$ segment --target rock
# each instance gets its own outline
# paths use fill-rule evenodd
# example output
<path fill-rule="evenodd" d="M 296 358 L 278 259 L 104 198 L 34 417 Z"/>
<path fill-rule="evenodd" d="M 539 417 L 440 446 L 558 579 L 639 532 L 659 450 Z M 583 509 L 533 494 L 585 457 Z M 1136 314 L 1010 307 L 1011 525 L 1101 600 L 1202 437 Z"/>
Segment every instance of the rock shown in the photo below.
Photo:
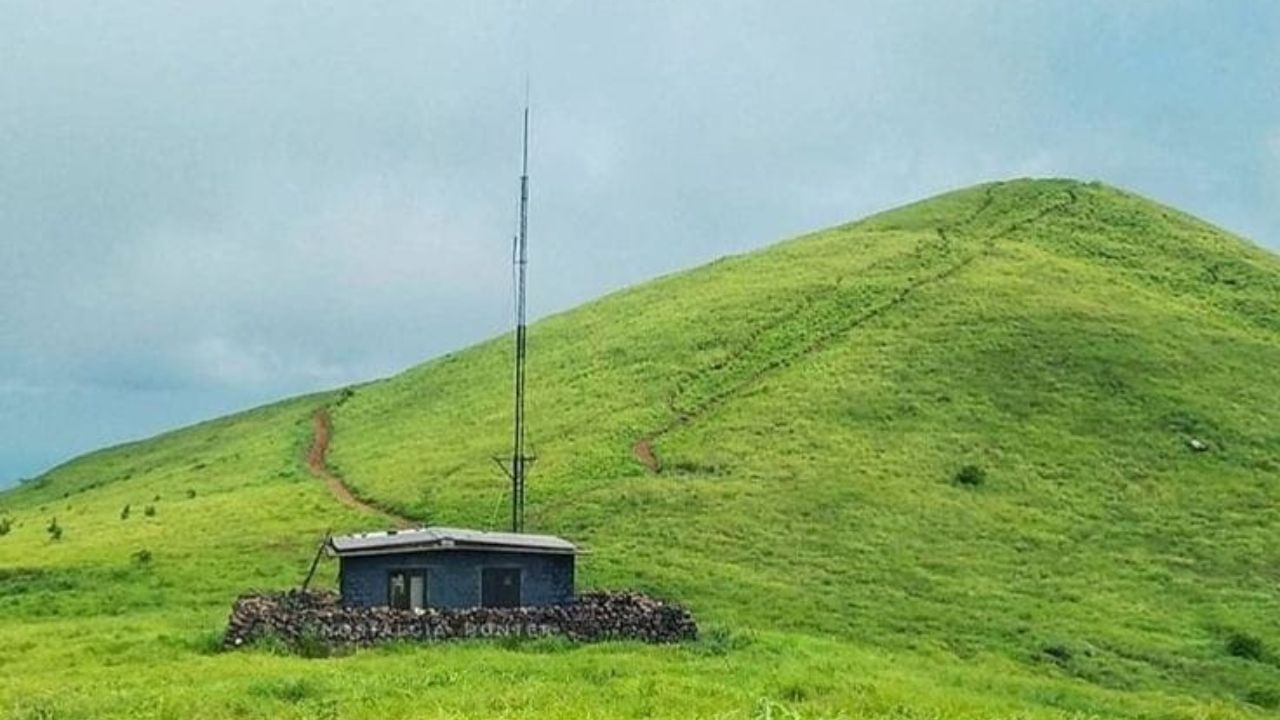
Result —
<path fill-rule="evenodd" d="M 1195 452 L 1204 452 L 1209 449 L 1209 445 L 1198 438 L 1193 437 L 1188 439 L 1187 444 L 1190 449 Z"/>

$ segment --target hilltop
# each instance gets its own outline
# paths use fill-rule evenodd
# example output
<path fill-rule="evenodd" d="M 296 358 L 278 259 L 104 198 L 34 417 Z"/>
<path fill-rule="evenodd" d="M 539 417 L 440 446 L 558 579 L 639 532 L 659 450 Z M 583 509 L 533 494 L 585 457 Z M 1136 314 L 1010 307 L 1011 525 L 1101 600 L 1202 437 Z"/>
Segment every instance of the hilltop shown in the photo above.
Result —
<path fill-rule="evenodd" d="M 297 585 L 322 533 L 388 525 L 393 518 L 486 528 L 502 524 L 505 483 L 491 461 L 507 444 L 509 341 L 500 337 L 375 382 L 291 400 L 78 458 L 0 497 L 13 529 L 0 540 L 0 705 L 19 717 L 467 716 L 854 717 L 1250 717 L 1280 708 L 1280 385 L 1280 258 L 1189 215 L 1103 184 L 1022 179 L 971 187 L 630 288 L 534 324 L 530 337 L 530 441 L 538 459 L 529 484 L 528 528 L 568 536 L 592 549 L 581 568 L 580 586 L 636 588 L 688 604 L 709 629 L 700 643 L 680 648 L 543 643 L 382 648 L 324 662 L 257 651 L 227 655 L 212 650 L 233 597 L 245 589 Z M 306 467 L 321 408 L 333 426 L 324 463 L 355 496 L 343 504 Z M 63 534 L 56 542 L 46 527 L 55 516 Z"/>

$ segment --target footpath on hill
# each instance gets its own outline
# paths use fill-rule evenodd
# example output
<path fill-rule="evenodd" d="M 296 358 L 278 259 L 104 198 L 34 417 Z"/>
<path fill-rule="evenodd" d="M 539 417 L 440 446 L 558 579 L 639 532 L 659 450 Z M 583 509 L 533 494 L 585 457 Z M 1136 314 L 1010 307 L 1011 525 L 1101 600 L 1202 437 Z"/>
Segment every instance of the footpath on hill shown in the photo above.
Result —
<path fill-rule="evenodd" d="M 662 473 L 663 464 L 656 446 L 657 441 L 679 427 L 689 425 L 761 381 L 768 375 L 826 348 L 836 337 L 848 333 L 905 303 L 919 290 L 946 280 L 994 251 L 996 242 L 1076 203 L 1078 194 L 1071 188 L 1067 188 L 1047 205 L 1028 216 L 1014 220 L 997 229 L 971 238 L 980 247 L 955 261 L 946 251 L 938 259 L 942 267 L 908 283 L 882 302 L 874 304 L 863 312 L 852 316 L 834 315 L 836 322 L 814 332 L 796 334 L 802 341 L 792 347 L 783 349 L 775 356 L 764 359 L 737 378 L 731 376 L 749 363 L 748 355 L 766 334 L 799 320 L 815 301 L 802 302 L 795 311 L 757 329 L 745 345 L 732 352 L 728 360 L 720 360 L 715 367 L 693 369 L 677 380 L 675 389 L 666 402 L 673 419 L 637 439 L 632 446 L 633 457 L 651 473 Z M 950 249 L 954 234 L 970 227 L 993 206 L 997 190 L 1005 183 L 995 183 L 987 187 L 984 199 L 970 214 L 952 223 L 935 227 L 935 233 L 944 251 Z M 702 397 L 680 399 L 686 388 L 711 385 L 710 393 Z M 718 381 L 698 382 L 717 374 L 726 375 Z M 832 285 L 832 291 L 838 293 L 841 282 Z"/>
<path fill-rule="evenodd" d="M 332 424 L 328 407 L 323 405 L 313 413 L 313 433 L 312 442 L 306 454 L 305 465 L 312 475 L 323 481 L 333 496 L 341 503 L 351 508 L 380 516 L 388 520 L 398 528 L 409 528 L 418 525 L 411 520 L 361 499 L 355 495 L 339 476 L 329 468 L 326 458 L 332 434 Z"/>

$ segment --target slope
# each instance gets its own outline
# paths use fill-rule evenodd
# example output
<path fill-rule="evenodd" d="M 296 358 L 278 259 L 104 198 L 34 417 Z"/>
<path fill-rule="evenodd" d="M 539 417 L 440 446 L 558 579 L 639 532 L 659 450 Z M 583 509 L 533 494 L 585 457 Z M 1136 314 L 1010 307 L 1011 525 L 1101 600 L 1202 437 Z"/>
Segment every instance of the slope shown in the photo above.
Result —
<path fill-rule="evenodd" d="M 710 639 L 692 648 L 452 647 L 370 651 L 322 665 L 257 652 L 234 659 L 200 652 L 232 595 L 248 586 L 294 584 L 319 533 L 385 522 L 334 502 L 300 467 L 314 409 L 328 404 L 334 429 L 328 464 L 362 500 L 423 521 L 485 526 L 501 523 L 504 486 L 488 458 L 504 450 L 509 347 L 501 338 L 344 393 L 303 398 L 75 461 L 0 499 L 17 525 L 0 543 L 6 594 L 0 662 L 17 685 L 6 697 L 19 711 L 112 714 L 159 702 L 177 713 L 197 707 L 188 688 L 232 697 L 206 714 L 386 715 L 429 706 L 432 714 L 919 716 L 1245 716 L 1280 704 L 1280 638 L 1273 620 L 1280 608 L 1280 486 L 1280 261 L 1187 215 L 1106 186 L 1054 180 L 996 183 L 964 190 L 626 290 L 536 324 L 530 338 L 531 439 L 538 458 L 530 488 L 529 527 L 572 536 L 591 547 L 581 581 L 590 586 L 635 586 L 685 601 L 711 625 Z M 50 695 L 51 666 L 91 689 L 68 697 Z M 951 481 L 964 464 L 983 468 L 986 482 L 971 488 Z M 137 683 L 102 672 L 104 662 L 130 667 Z M 55 513 L 66 535 L 54 543 L 43 527 Z M 429 681 L 412 666 L 452 667 Z M 145 545 L 153 560 L 129 559 Z"/>

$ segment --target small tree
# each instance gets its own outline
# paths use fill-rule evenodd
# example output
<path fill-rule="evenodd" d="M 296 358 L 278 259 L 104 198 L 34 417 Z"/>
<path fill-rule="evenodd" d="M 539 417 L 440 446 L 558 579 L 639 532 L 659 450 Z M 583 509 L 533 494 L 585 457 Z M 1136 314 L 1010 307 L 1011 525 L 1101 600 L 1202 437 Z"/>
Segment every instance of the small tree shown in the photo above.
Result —
<path fill-rule="evenodd" d="M 154 505 L 147 505 L 144 509 L 144 515 L 148 517 L 154 517 L 156 514 L 156 509 Z"/>
<path fill-rule="evenodd" d="M 120 520 L 127 520 L 130 515 L 131 508 L 130 504 L 126 504 L 123 508 L 120 514 Z"/>
<path fill-rule="evenodd" d="M 1226 647 L 1228 654 L 1238 658 L 1260 662 L 1265 659 L 1266 651 L 1263 642 L 1259 637 L 1243 632 L 1233 632 L 1228 637 Z"/>
<path fill-rule="evenodd" d="M 956 484 L 971 487 L 975 487 L 983 485 L 986 479 L 986 473 L 982 468 L 976 465 L 970 464 L 962 467 L 955 475 L 953 479 Z"/>
<path fill-rule="evenodd" d="M 0 536 L 8 535 L 12 528 L 12 520 L 8 517 L 0 518 Z"/>
<path fill-rule="evenodd" d="M 150 563 L 152 559 L 152 554 L 148 549 L 142 548 L 131 554 L 131 558 L 139 565 L 146 565 Z"/>
<path fill-rule="evenodd" d="M 49 533 L 51 541 L 60 541 L 63 534 L 63 529 L 58 523 L 55 516 L 51 521 L 47 528 L 47 532 Z"/>

